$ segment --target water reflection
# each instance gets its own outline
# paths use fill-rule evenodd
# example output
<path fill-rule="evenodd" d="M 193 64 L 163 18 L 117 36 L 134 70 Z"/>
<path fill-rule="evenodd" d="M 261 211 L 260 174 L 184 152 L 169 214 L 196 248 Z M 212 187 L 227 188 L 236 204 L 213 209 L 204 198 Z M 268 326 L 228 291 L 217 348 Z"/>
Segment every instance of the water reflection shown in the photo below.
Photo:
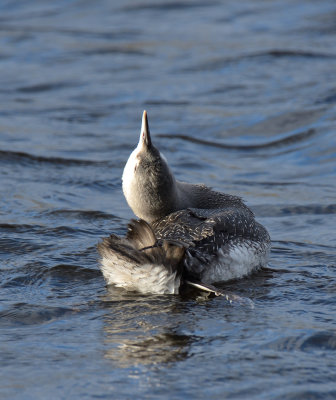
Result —
<path fill-rule="evenodd" d="M 124 340 L 120 343 L 115 348 L 111 348 L 106 352 L 105 357 L 118 363 L 118 365 L 123 367 L 136 364 L 149 364 L 166 363 L 180 361 L 188 357 L 190 345 L 190 337 L 177 335 L 173 333 L 165 332 L 167 333 L 160 333 L 151 337 L 145 337 L 139 336 Z M 116 340 L 115 335 L 112 340 L 107 339 L 107 343 L 112 343 Z M 108 328 L 104 331 L 108 334 Z"/>
<path fill-rule="evenodd" d="M 187 358 L 192 344 L 197 338 L 181 332 L 181 322 L 188 307 L 187 303 L 183 303 L 180 298 L 171 296 L 140 296 L 136 294 L 127 293 L 121 289 L 110 287 L 103 299 L 104 305 L 108 310 L 104 318 L 104 333 L 106 348 L 105 357 L 115 362 L 120 366 L 126 366 L 138 364 L 149 364 L 166 363 L 180 361 Z"/>
<path fill-rule="evenodd" d="M 148 365 L 179 362 L 191 357 L 194 352 L 196 342 L 198 347 L 205 346 L 215 340 L 226 341 L 232 332 L 237 321 L 241 322 L 250 317 L 255 311 L 246 304 L 239 302 L 231 304 L 223 297 L 210 297 L 197 290 L 188 290 L 181 296 L 146 296 L 127 292 L 122 289 L 111 286 L 107 288 L 107 292 L 101 299 L 105 310 L 103 332 L 104 330 L 105 357 L 122 367 L 134 366 L 139 364 Z M 245 280 L 233 281 L 217 286 L 226 291 L 233 292 L 241 297 L 255 299 L 266 299 L 272 287 L 272 279 L 275 273 L 269 269 L 264 269 Z"/>

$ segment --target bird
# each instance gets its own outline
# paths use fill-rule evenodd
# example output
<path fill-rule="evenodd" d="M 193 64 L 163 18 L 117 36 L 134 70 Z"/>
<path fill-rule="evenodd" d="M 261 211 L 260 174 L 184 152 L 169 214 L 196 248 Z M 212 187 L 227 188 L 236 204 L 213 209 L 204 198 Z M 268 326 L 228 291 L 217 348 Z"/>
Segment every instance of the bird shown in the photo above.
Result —
<path fill-rule="evenodd" d="M 216 191 L 206 185 L 183 182 L 176 179 L 165 157 L 153 143 L 149 127 L 147 112 L 143 111 L 139 143 L 128 158 L 122 176 L 122 189 L 127 202 L 138 219 L 131 219 L 125 236 L 111 235 L 102 239 L 98 246 L 101 270 L 107 284 L 146 294 L 178 294 L 188 285 L 219 295 L 226 293 L 215 287 L 215 283 L 242 278 L 267 265 L 271 244 L 270 236 L 265 227 L 256 221 L 253 212 L 240 197 Z"/>

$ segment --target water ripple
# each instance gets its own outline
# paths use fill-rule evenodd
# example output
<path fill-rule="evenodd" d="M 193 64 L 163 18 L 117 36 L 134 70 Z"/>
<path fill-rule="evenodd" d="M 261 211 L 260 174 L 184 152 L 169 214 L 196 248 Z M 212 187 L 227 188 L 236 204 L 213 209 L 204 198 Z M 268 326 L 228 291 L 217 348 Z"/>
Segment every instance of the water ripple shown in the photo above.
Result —
<path fill-rule="evenodd" d="M 193 8 L 201 8 L 211 6 L 215 6 L 219 3 L 216 1 L 209 1 L 205 3 L 201 1 L 186 2 L 182 1 L 164 1 L 159 3 L 142 3 L 134 5 L 129 5 L 124 7 L 123 10 L 128 11 L 126 12 L 135 11 L 152 10 L 165 12 L 168 11 L 172 11 L 187 10 Z"/>
<path fill-rule="evenodd" d="M 331 350 L 334 351 L 336 350 L 336 334 L 331 332 L 323 332 L 314 332 L 310 334 L 305 334 L 297 336 L 288 336 L 282 337 L 270 342 L 264 347 L 271 349 L 283 351 L 302 351 L 306 352 Z"/>
<path fill-rule="evenodd" d="M 269 216 L 276 217 L 280 217 L 294 215 L 329 215 L 336 214 L 336 204 L 325 204 L 327 205 L 319 204 L 291 205 L 289 204 L 283 205 L 269 204 L 264 205 L 260 206 L 257 205 L 253 207 L 254 210 L 257 215 L 263 217 Z"/>
<path fill-rule="evenodd" d="M 16 303 L 18 304 L 13 304 L 9 310 L 0 311 L 0 326 L 3 328 L 7 327 L 30 326 L 34 325 L 39 324 L 49 323 L 56 320 L 64 318 L 78 312 L 78 310 L 65 307 L 54 307 L 43 305 L 39 305 L 24 303 Z"/>
<path fill-rule="evenodd" d="M 253 151 L 261 149 L 275 148 L 282 147 L 282 146 L 287 147 L 290 145 L 302 142 L 304 142 L 308 139 L 314 136 L 316 133 L 315 129 L 309 129 L 304 131 L 287 135 L 279 139 L 273 140 L 258 144 L 240 145 L 242 144 L 228 144 L 201 139 L 190 136 L 177 134 L 160 134 L 156 136 L 168 139 L 180 139 L 189 142 L 219 148 L 242 151 Z"/>
<path fill-rule="evenodd" d="M 17 91 L 23 93 L 34 93 L 45 92 L 67 88 L 75 87 L 78 85 L 74 82 L 56 82 L 50 83 L 52 82 L 45 82 L 47 83 L 43 83 L 27 86 L 17 88 Z"/>
<path fill-rule="evenodd" d="M 52 157 L 38 156 L 23 152 L 19 152 L 11 151 L 0 150 L 0 162 L 7 163 L 12 163 L 24 165 L 37 164 L 44 163 L 49 164 L 69 166 L 78 166 L 101 165 L 106 165 L 106 163 L 100 161 L 96 161 L 75 159 L 70 159 L 59 157 Z"/>
<path fill-rule="evenodd" d="M 260 59 L 277 59 L 281 58 L 296 59 L 308 59 L 321 60 L 325 59 L 336 60 L 336 54 L 332 53 L 322 53 L 318 52 L 297 50 L 285 49 L 270 49 L 270 50 L 253 53 L 241 54 L 234 57 L 230 57 L 216 58 L 212 60 L 198 65 L 185 68 L 181 71 L 185 72 L 208 71 L 214 71 L 226 67 L 231 64 L 235 64 L 239 63 L 243 61 L 253 60 L 260 61 Z"/>

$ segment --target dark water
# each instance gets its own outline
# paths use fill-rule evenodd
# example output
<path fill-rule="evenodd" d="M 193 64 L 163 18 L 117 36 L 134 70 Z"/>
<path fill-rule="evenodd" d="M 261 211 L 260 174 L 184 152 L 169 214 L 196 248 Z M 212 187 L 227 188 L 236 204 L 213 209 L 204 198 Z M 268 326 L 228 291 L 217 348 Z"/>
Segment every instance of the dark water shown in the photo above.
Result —
<path fill-rule="evenodd" d="M 336 217 L 336 4 L 334 0 L 310 1 L 133 1 L 28 1 L 3 0 L 0 4 L 0 348 L 0 399 L 80 399 L 107 398 L 130 399 L 336 399 Z M 166 296 L 141 296 L 106 287 L 97 264 L 96 242 L 110 232 L 123 233 L 132 214 L 123 198 L 120 179 L 124 163 L 137 142 L 142 110 L 148 110 L 153 137 L 180 180 L 204 182 L 219 190 L 243 196 L 273 237 L 270 269 L 225 287 L 254 301 L 255 309 L 228 304 L 223 297 L 204 301 L 192 297 Z"/>

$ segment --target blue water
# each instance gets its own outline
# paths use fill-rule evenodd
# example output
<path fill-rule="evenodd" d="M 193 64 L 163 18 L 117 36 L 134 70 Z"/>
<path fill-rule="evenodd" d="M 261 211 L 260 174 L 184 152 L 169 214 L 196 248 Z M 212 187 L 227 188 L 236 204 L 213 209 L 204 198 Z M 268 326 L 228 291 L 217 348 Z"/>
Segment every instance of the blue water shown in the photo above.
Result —
<path fill-rule="evenodd" d="M 158 0 L 150 2 L 123 0 L 24 1 L 4 0 L 0 2 L 0 378 L 0 399 L 226 399 L 336 399 L 336 178 L 336 5 L 333 0 L 309 1 L 192 1 Z M 229 303 L 223 298 L 203 300 L 193 296 L 143 296 L 106 286 L 98 267 L 96 243 L 111 232 L 123 234 L 132 213 L 123 198 L 120 179 L 126 159 L 137 143 L 143 109 L 148 111 L 153 141 L 165 155 L 178 179 L 193 182 L 204 182 L 218 190 L 242 196 L 271 234 L 273 244 L 269 268 L 248 278 L 226 284 L 224 288 L 254 301 L 255 309 Z"/>

